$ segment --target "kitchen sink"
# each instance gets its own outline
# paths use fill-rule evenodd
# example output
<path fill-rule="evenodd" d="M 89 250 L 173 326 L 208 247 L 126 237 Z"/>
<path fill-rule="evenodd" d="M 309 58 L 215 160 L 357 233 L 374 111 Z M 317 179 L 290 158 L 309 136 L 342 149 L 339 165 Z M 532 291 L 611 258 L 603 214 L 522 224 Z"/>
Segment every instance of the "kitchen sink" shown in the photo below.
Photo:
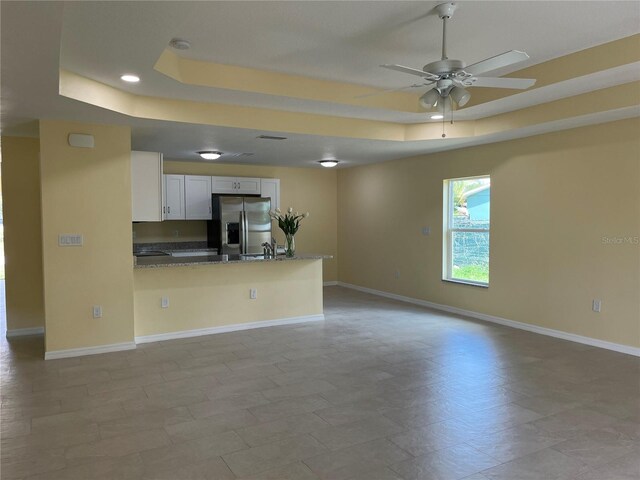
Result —
<path fill-rule="evenodd" d="M 165 252 L 161 251 L 145 250 L 147 251 L 140 251 L 133 254 L 137 257 L 160 256 L 168 256 L 169 254 Z"/>
<path fill-rule="evenodd" d="M 214 251 L 209 250 L 206 250 L 202 251 L 173 251 L 169 253 L 173 257 L 193 257 L 206 256 L 214 255 L 218 254 Z"/>
<path fill-rule="evenodd" d="M 265 258 L 264 254 L 239 254 L 240 258 L 244 260 L 254 260 L 263 259 Z"/>

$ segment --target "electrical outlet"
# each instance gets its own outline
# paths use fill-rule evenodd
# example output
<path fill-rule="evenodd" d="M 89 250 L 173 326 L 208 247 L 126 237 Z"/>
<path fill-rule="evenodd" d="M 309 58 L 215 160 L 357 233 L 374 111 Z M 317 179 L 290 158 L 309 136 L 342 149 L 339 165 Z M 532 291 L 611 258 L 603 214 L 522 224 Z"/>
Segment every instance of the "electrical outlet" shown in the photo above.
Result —
<path fill-rule="evenodd" d="M 422 229 L 422 235 L 426 236 L 430 235 L 430 227 L 428 226 L 424 226 Z"/>
<path fill-rule="evenodd" d="M 179 237 L 180 235 L 180 231 L 178 230 L 174 230 L 173 235 L 174 233 L 174 237 Z"/>
<path fill-rule="evenodd" d="M 600 313 L 601 311 L 601 300 L 599 299 L 594 299 L 592 302 L 592 310 L 597 313 Z"/>
<path fill-rule="evenodd" d="M 169 298 L 165 296 L 164 295 L 161 299 L 161 308 L 168 308 L 169 306 Z"/>
<path fill-rule="evenodd" d="M 396 269 L 394 273 L 394 277 L 397 279 L 401 278 L 400 277 L 400 270 L 398 269 Z"/>
<path fill-rule="evenodd" d="M 250 290 L 250 299 L 257 299 L 257 289 L 253 288 L 251 289 Z"/>
<path fill-rule="evenodd" d="M 102 316 L 102 307 L 99 305 L 94 305 L 92 308 L 93 318 L 101 318 Z"/>

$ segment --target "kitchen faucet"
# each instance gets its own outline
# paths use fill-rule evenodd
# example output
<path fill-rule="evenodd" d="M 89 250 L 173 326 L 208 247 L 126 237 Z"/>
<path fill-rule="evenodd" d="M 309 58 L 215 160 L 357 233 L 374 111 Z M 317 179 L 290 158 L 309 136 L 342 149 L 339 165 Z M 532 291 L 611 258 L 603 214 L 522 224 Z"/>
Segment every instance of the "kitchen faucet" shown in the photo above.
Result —
<path fill-rule="evenodd" d="M 261 245 L 263 248 L 263 253 L 265 258 L 275 257 L 274 251 L 272 246 L 273 245 L 267 242 L 265 242 Z"/>

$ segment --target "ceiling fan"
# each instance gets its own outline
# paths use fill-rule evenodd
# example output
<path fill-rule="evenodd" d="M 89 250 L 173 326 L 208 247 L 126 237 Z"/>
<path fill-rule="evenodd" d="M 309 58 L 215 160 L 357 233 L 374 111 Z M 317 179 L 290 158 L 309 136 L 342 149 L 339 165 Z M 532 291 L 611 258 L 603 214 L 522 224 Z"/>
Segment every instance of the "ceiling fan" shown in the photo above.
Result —
<path fill-rule="evenodd" d="M 481 77 L 477 75 L 521 62 L 529 58 L 528 54 L 522 51 L 512 50 L 483 60 L 468 66 L 462 61 L 448 58 L 446 50 L 446 32 L 447 22 L 452 16 L 457 7 L 455 2 L 439 4 L 435 9 L 439 17 L 443 22 L 442 59 L 427 64 L 420 70 L 395 64 L 386 64 L 381 67 L 421 77 L 426 82 L 392 90 L 423 87 L 429 85 L 435 85 L 420 97 L 420 104 L 427 109 L 439 108 L 443 110 L 448 98 L 454 101 L 459 108 L 467 104 L 472 95 L 464 87 L 481 87 L 515 89 L 526 89 L 535 84 L 536 79 L 488 77 Z"/>

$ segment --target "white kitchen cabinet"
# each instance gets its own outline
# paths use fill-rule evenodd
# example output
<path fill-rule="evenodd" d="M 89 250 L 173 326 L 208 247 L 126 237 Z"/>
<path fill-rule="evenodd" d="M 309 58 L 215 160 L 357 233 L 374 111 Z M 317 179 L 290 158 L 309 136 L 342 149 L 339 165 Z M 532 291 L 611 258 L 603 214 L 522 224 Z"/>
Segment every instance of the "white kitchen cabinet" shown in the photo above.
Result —
<path fill-rule="evenodd" d="M 132 211 L 132 221 L 162 221 L 162 197 L 163 189 L 162 166 L 163 158 L 161 153 L 153 152 L 131 151 L 131 158 Z"/>
<path fill-rule="evenodd" d="M 261 191 L 260 178 L 250 177 L 231 177 L 211 176 L 211 193 L 216 194 L 228 194 L 251 195 L 260 195 Z"/>
<path fill-rule="evenodd" d="M 185 196 L 186 220 L 209 220 L 212 218 L 211 205 L 211 200 L 212 188 L 211 177 L 207 176 L 203 176 L 185 175 Z"/>
<path fill-rule="evenodd" d="M 271 211 L 275 210 L 276 208 L 280 208 L 280 179 L 262 178 L 260 181 L 261 197 L 271 199 Z"/>
<path fill-rule="evenodd" d="M 164 183 L 165 187 L 164 196 L 164 203 L 163 210 L 164 220 L 183 220 L 186 218 L 185 213 L 185 175 L 164 175 Z"/>
<path fill-rule="evenodd" d="M 237 177 L 236 180 L 238 188 L 237 189 L 239 194 L 260 195 L 261 193 L 261 178 L 245 177 Z"/>

